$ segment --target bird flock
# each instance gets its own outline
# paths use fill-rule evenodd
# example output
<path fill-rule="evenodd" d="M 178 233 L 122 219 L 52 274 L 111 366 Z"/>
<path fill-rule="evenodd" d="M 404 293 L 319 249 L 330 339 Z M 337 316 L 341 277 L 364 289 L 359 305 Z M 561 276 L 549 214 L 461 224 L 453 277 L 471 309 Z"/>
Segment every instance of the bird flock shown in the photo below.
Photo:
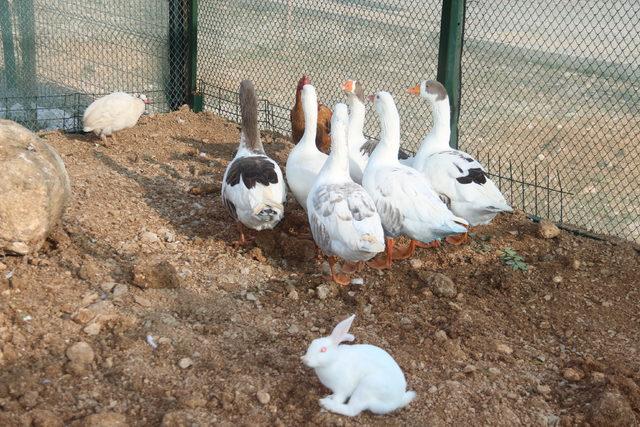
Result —
<path fill-rule="evenodd" d="M 446 88 L 435 80 L 424 81 L 406 91 L 428 101 L 433 111 L 434 123 L 414 157 L 401 150 L 400 117 L 391 93 L 380 91 L 366 98 L 373 103 L 381 128 L 379 141 L 366 139 L 363 132 L 366 110 L 366 101 L 362 83 L 356 80 L 348 80 L 340 86 L 348 103 L 337 103 L 332 111 L 318 102 L 316 90 L 307 76 L 302 76 L 296 90 L 296 103 L 291 114 L 294 145 L 285 165 L 286 185 L 279 165 L 265 153 L 257 126 L 257 99 L 252 81 L 244 80 L 239 88 L 242 119 L 239 148 L 226 170 L 222 185 L 222 199 L 232 218 L 237 222 L 240 236 L 238 244 L 246 244 L 245 227 L 255 230 L 272 229 L 282 220 L 288 187 L 297 201 L 306 211 L 313 240 L 328 260 L 332 280 L 341 285 L 350 284 L 349 274 L 364 268 L 364 263 L 373 269 L 389 269 L 394 261 L 411 257 L 417 247 L 434 247 L 443 239 L 452 244 L 464 243 L 469 227 L 490 222 L 498 213 L 512 210 L 481 164 L 466 153 L 450 148 L 450 108 Z M 398 246 L 395 241 L 402 236 L 409 239 L 408 245 Z"/>
<path fill-rule="evenodd" d="M 265 153 L 258 125 L 258 100 L 253 83 L 249 80 L 240 82 L 239 97 L 242 122 L 238 149 L 225 170 L 221 188 L 221 200 L 239 229 L 238 246 L 247 244 L 246 229 L 259 230 L 274 229 L 284 218 L 288 188 L 307 214 L 311 235 L 320 251 L 328 258 L 332 280 L 344 287 L 351 282 L 349 274 L 363 269 L 365 264 L 374 269 L 390 269 L 394 260 L 410 258 L 418 247 L 437 247 L 441 239 L 453 244 L 464 244 L 469 227 L 490 222 L 498 213 L 512 210 L 481 164 L 468 154 L 450 147 L 450 108 L 446 88 L 435 80 L 424 81 L 406 90 L 410 94 L 422 97 L 431 105 L 434 125 L 421 142 L 414 157 L 401 150 L 400 116 L 391 93 L 382 90 L 366 97 L 361 81 L 348 80 L 341 85 L 347 103 L 337 103 L 332 110 L 318 102 L 316 90 L 306 75 L 297 84 L 295 105 L 290 115 L 294 147 L 288 155 L 284 175 L 277 162 Z M 303 364 L 314 369 L 320 381 L 334 393 L 318 401 L 323 408 L 342 415 L 354 416 L 365 410 L 384 415 L 405 406 L 415 398 L 415 392 L 406 390 L 407 384 L 403 372 L 391 355 L 381 348 L 367 344 L 345 345 L 340 343 L 356 339 L 348 332 L 355 315 L 337 323 L 330 336 L 314 339 L 302 359 Z M 149 101 L 142 95 L 117 92 L 94 101 L 84 113 L 84 131 L 97 134 L 103 141 L 114 132 L 135 125 Z M 372 102 L 380 124 L 379 140 L 368 140 L 363 133 L 367 99 Z M 406 237 L 410 243 L 399 247 L 395 241 L 400 237 Z"/>

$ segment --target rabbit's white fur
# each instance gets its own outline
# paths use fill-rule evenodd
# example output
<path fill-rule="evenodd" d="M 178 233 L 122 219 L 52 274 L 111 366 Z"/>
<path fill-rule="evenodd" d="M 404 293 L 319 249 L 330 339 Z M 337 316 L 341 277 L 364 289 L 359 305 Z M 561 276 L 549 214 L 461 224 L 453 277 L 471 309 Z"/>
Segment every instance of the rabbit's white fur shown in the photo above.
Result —
<path fill-rule="evenodd" d="M 310 345 L 302 359 L 304 364 L 314 369 L 322 384 L 332 390 L 333 394 L 319 400 L 320 405 L 329 411 L 348 416 L 356 416 L 365 409 L 377 414 L 385 414 L 405 406 L 416 397 L 415 391 L 406 391 L 406 381 L 402 371 L 391 355 L 381 348 L 371 345 L 338 345 L 344 341 L 352 341 L 356 339 L 348 331 L 356 315 L 352 316 L 336 325 L 330 336 L 316 339 Z"/>

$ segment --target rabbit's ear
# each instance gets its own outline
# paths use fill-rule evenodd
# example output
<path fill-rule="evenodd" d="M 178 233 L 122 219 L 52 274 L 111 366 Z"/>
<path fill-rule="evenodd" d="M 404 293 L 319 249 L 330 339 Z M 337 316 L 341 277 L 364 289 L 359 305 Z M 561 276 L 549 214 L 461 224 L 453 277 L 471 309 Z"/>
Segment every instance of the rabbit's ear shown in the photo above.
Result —
<path fill-rule="evenodd" d="M 355 318 L 355 314 L 340 322 L 333 330 L 329 338 L 332 340 L 335 346 L 344 341 L 352 341 L 356 338 L 353 335 L 348 333 L 352 323 Z"/>

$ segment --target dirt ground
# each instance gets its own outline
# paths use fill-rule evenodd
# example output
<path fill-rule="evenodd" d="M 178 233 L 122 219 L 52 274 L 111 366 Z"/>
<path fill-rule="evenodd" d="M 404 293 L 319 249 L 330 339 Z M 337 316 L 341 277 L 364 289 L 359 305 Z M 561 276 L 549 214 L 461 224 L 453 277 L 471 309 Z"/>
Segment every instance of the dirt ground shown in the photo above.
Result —
<path fill-rule="evenodd" d="M 257 234 L 255 246 L 239 250 L 232 245 L 237 233 L 219 199 L 221 175 L 238 142 L 238 127 L 208 113 L 196 114 L 184 110 L 161 116 L 143 117 L 138 127 L 121 132 L 111 147 L 98 146 L 92 136 L 51 133 L 44 136 L 63 156 L 72 180 L 73 199 L 62 224 L 38 256 L 0 260 L 0 426 L 158 425 L 175 426 L 240 425 L 542 425 L 637 425 L 640 421 L 640 267 L 638 249 L 628 242 L 592 240 L 565 232 L 550 240 L 538 236 L 538 226 L 520 213 L 497 218 L 493 225 L 477 228 L 469 245 L 420 250 L 413 260 L 397 262 L 390 272 L 363 271 L 364 284 L 340 288 L 324 279 L 311 242 L 294 236 L 305 231 L 305 216 L 291 196 L 285 221 L 274 231 Z M 353 331 L 357 343 L 371 343 L 385 348 L 397 359 L 417 397 L 407 408 L 386 416 L 363 415 L 350 419 L 322 411 L 317 400 L 329 393 L 299 359 L 312 339 L 327 334 L 335 323 L 355 312 Z M 266 134 L 265 149 L 283 165 L 291 143 Z M 522 255 L 528 271 L 512 270 L 500 256 L 507 247 Z"/>

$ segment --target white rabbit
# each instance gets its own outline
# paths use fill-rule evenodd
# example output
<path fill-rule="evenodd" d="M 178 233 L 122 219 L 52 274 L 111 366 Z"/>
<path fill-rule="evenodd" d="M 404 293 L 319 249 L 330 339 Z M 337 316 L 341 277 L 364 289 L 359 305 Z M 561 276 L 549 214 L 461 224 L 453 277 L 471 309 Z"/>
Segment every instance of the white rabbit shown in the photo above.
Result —
<path fill-rule="evenodd" d="M 366 344 L 350 345 L 338 345 L 344 341 L 352 341 L 356 338 L 348 332 L 355 317 L 355 314 L 337 324 L 330 336 L 316 339 L 310 345 L 302 359 L 304 364 L 314 369 L 322 384 L 331 390 L 333 394 L 319 400 L 320 405 L 329 411 L 348 416 L 356 416 L 365 409 L 377 414 L 385 414 L 408 405 L 416 396 L 415 391 L 406 391 L 406 382 L 403 372 L 390 354 L 378 347 Z"/>

